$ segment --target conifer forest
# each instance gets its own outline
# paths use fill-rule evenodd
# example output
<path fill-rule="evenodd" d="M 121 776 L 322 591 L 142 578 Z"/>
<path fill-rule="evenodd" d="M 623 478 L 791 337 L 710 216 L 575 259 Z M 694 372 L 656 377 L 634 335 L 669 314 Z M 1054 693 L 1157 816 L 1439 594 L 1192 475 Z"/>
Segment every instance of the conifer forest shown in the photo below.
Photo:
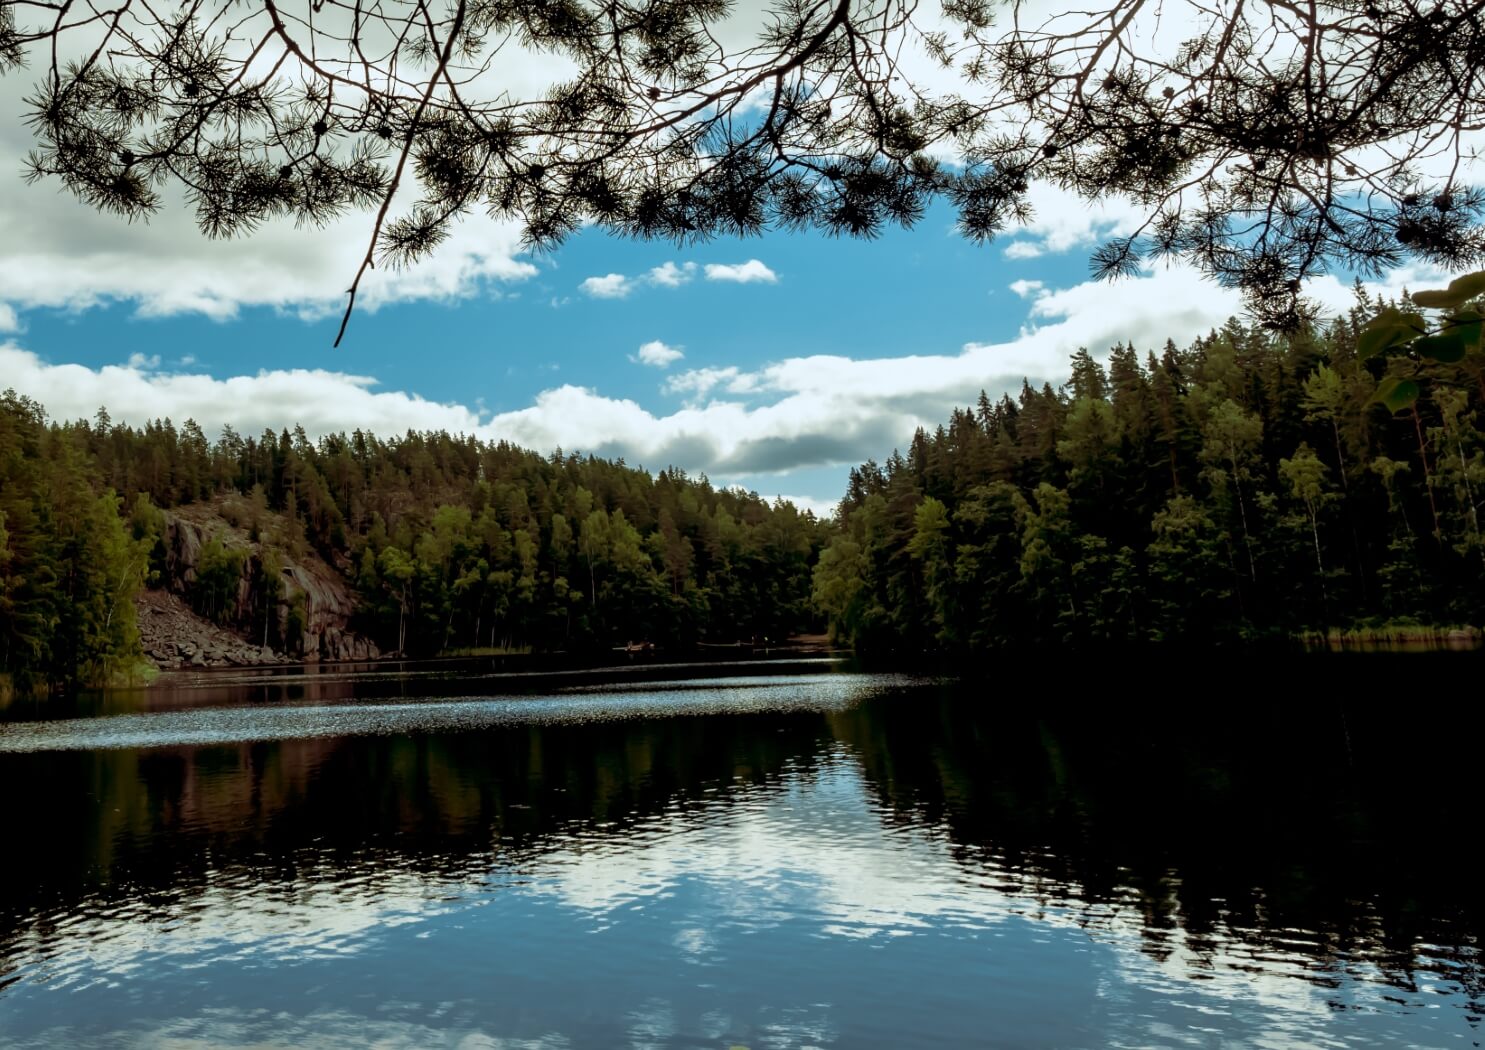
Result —
<path fill-rule="evenodd" d="M 669 468 L 657 472 L 574 453 L 540 453 L 445 433 L 337 434 L 311 441 L 302 429 L 247 438 L 226 427 L 214 440 L 193 422 L 113 423 L 104 407 L 93 420 L 49 421 L 42 405 L 9 391 L 0 402 L 0 671 L 18 683 L 100 683 L 135 673 L 142 663 L 133 602 L 143 588 L 161 585 L 163 513 L 192 504 L 214 506 L 257 545 L 257 558 L 214 536 L 189 587 L 191 603 L 208 618 L 226 606 L 222 595 L 246 578 L 247 608 L 268 608 L 276 596 L 278 559 L 315 551 L 354 587 L 358 626 L 386 652 L 415 656 L 517 649 L 572 652 L 642 643 L 680 652 L 704 643 L 759 642 L 827 628 L 838 641 L 875 652 L 955 654 L 1030 645 L 1093 646 L 1115 643 L 1240 644 L 1288 640 L 1337 628 L 1433 629 L 1485 620 L 1485 437 L 1481 416 L 1485 377 L 1477 354 L 1452 363 L 1359 357 L 1358 337 L 1379 305 L 1360 301 L 1348 317 L 1288 334 L 1234 321 L 1187 346 L 1075 353 L 1067 379 L 977 401 L 884 460 L 855 467 L 833 520 Z M 1378 381 L 1404 370 L 1421 394 L 1399 412 L 1377 400 Z M 293 627 L 265 620 L 235 625 L 270 642 Z"/>

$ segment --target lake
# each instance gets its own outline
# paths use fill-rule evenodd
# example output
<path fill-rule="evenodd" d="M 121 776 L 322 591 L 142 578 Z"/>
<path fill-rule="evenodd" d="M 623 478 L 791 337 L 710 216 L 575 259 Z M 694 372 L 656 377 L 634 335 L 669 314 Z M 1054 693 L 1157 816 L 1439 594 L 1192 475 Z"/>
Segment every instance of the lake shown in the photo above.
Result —
<path fill-rule="evenodd" d="M 1311 658 L 1302 672 L 1202 663 L 1140 668 L 1002 658 L 1004 669 L 982 680 L 865 672 L 828 659 L 506 673 L 478 664 L 208 675 L 62 705 L 12 705 L 0 727 L 0 1045 L 11 1047 L 845 1048 L 1034 1047 L 1475 1047 L 1482 1041 L 1484 912 L 1478 863 L 1480 715 L 1454 680 L 1479 682 L 1473 656 Z"/>

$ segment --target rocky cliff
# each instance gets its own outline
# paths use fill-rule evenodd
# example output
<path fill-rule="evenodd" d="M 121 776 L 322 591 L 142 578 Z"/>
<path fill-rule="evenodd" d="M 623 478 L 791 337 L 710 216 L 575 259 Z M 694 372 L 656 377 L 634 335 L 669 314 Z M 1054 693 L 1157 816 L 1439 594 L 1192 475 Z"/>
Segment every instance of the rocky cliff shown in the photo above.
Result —
<path fill-rule="evenodd" d="M 140 629 L 146 655 L 161 667 L 242 665 L 310 661 L 355 661 L 375 659 L 381 655 L 375 644 L 350 628 L 357 599 L 342 574 L 312 551 L 291 555 L 275 548 L 273 560 L 281 566 L 277 601 L 265 612 L 263 570 L 267 547 L 224 513 L 222 504 L 198 504 L 164 512 L 161 539 L 164 550 L 162 576 L 157 590 L 143 594 L 138 603 Z M 239 575 L 211 622 L 193 610 L 203 552 L 213 538 L 241 556 Z"/>

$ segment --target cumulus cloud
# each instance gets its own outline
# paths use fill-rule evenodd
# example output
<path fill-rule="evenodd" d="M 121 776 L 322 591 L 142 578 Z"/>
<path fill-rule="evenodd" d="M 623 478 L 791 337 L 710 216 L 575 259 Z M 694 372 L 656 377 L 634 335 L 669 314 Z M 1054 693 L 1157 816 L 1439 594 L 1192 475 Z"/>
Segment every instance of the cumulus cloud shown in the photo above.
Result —
<path fill-rule="evenodd" d="M 689 261 L 679 266 L 671 261 L 667 261 L 661 265 L 653 268 L 648 272 L 647 278 L 650 284 L 665 287 L 678 287 L 690 281 L 694 275 L 698 264 Z"/>
<path fill-rule="evenodd" d="M 129 301 L 143 317 L 197 314 L 221 321 L 233 318 L 244 308 L 267 307 L 315 319 L 344 309 L 347 287 L 366 251 L 375 211 L 353 211 L 320 229 L 283 221 L 270 223 L 250 235 L 223 241 L 203 237 L 179 191 L 167 190 L 165 207 L 146 222 L 128 222 L 84 205 L 52 179 L 25 184 L 14 161 L 36 145 L 25 118 L 31 73 L 21 72 L 0 81 L 0 158 L 5 158 L 0 217 L 0 331 L 16 330 L 15 311 L 38 307 L 81 309 L 108 302 Z M 371 312 L 389 303 L 507 294 L 502 286 L 534 276 L 537 268 L 520 257 L 520 230 L 513 224 L 475 215 L 458 225 L 434 255 L 404 269 L 379 266 L 365 274 L 356 300 L 357 310 Z M 534 90 L 567 73 L 561 58 L 512 48 L 500 65 L 500 74 L 513 89 Z M 392 215 L 404 214 L 422 192 L 410 178 L 393 205 Z M 68 35 L 65 46 L 92 47 L 85 32 Z M 292 60 L 283 71 L 294 80 Z"/>
<path fill-rule="evenodd" d="M 1011 291 L 1019 297 L 1024 299 L 1033 297 L 1043 292 L 1045 288 L 1044 282 L 1037 280 L 1019 279 L 1008 286 Z"/>
<path fill-rule="evenodd" d="M 86 308 L 110 301 L 133 301 L 142 317 L 200 314 L 220 321 L 234 318 L 242 308 L 268 306 L 314 319 L 343 309 L 346 286 L 364 253 L 368 219 L 351 216 L 324 230 L 295 229 L 291 224 L 272 224 L 252 235 L 227 242 L 204 239 L 184 212 L 170 211 L 145 224 L 129 225 L 48 190 L 14 181 L 0 198 L 0 299 L 0 328 L 17 307 Z M 480 217 L 462 223 L 436 255 L 401 271 L 381 267 L 367 273 L 356 306 L 371 312 L 389 303 L 418 299 L 441 300 L 498 291 L 497 284 L 525 279 L 537 273 L 535 266 L 516 258 L 518 239 L 515 229 Z"/>
<path fill-rule="evenodd" d="M 666 392 L 673 394 L 686 394 L 699 398 L 704 397 L 716 387 L 736 382 L 740 376 L 740 370 L 737 366 L 709 367 L 694 369 L 669 377 L 665 385 Z"/>
<path fill-rule="evenodd" d="M 5 384 L 41 402 L 55 420 L 90 418 L 100 406 L 106 406 L 115 420 L 137 425 L 166 416 L 180 422 L 193 417 L 210 434 L 229 424 L 243 434 L 301 424 L 314 436 L 360 428 L 391 434 L 411 428 L 477 433 L 481 417 L 465 406 L 432 403 L 413 394 L 372 390 L 377 384 L 374 378 L 317 369 L 276 370 L 223 378 L 200 374 L 155 372 L 139 362 L 93 368 L 75 364 L 52 364 L 12 342 L 0 344 L 0 372 Z"/>
<path fill-rule="evenodd" d="M 707 281 L 721 281 L 739 283 L 751 283 L 755 282 L 776 283 L 778 279 L 774 271 L 758 259 L 752 259 L 740 264 L 707 264 L 704 269 Z"/>
<path fill-rule="evenodd" d="M 1031 220 L 1014 231 L 1016 238 L 1005 245 L 1004 254 L 1007 259 L 1022 260 L 1079 249 L 1086 250 L 1111 237 L 1132 233 L 1147 214 L 1131 201 L 1120 197 L 1111 197 L 1091 203 L 1068 191 L 1047 183 L 1033 182 L 1027 194 L 1033 211 Z"/>
<path fill-rule="evenodd" d="M 592 276 L 585 279 L 580 286 L 583 291 L 596 298 L 624 298 L 632 291 L 633 283 L 624 274 L 611 273 L 603 276 Z"/>
<path fill-rule="evenodd" d="M 1033 241 L 1025 241 L 1017 240 L 1008 244 L 1003 253 L 1006 258 L 1012 260 L 1026 260 L 1040 257 L 1045 253 L 1042 245 Z"/>
<path fill-rule="evenodd" d="M 648 366 L 664 369 L 684 357 L 683 351 L 677 347 L 672 347 L 659 340 L 653 340 L 642 345 L 636 355 L 631 355 L 629 360 Z"/>
<path fill-rule="evenodd" d="M 288 222 L 269 224 L 249 236 L 225 241 L 203 238 L 186 209 L 174 206 L 144 223 L 130 224 L 85 206 L 49 183 L 32 185 L 7 177 L 0 210 L 0 331 L 16 329 L 15 309 L 42 307 L 82 309 L 113 301 L 132 301 L 141 317 L 199 314 L 217 320 L 230 320 L 246 307 L 268 307 L 316 319 L 344 308 L 346 287 L 364 254 L 371 218 L 358 212 L 321 229 L 301 229 Z M 519 258 L 519 234 L 514 226 L 477 215 L 458 225 L 436 254 L 403 270 L 380 266 L 367 272 L 357 299 L 358 311 L 411 300 L 447 300 L 481 294 L 503 294 L 502 286 L 536 275 L 536 266 Z M 19 156 L 24 146 L 0 105 L 0 156 Z"/>
<path fill-rule="evenodd" d="M 642 286 L 677 288 L 691 282 L 700 268 L 706 280 L 736 283 L 777 282 L 777 275 L 760 260 L 752 259 L 740 264 L 722 264 L 710 263 L 701 268 L 693 261 L 678 263 L 669 260 L 637 276 L 614 273 L 586 278 L 580 286 L 584 292 L 597 298 L 623 298 Z"/>
<path fill-rule="evenodd" d="M 1168 335 L 1185 340 L 1218 324 L 1238 306 L 1233 295 L 1181 270 L 1116 284 L 1086 284 L 1051 292 L 1034 301 L 1026 329 L 1009 343 L 967 345 L 955 353 L 872 359 L 827 355 L 791 357 L 749 372 L 729 366 L 682 372 L 666 388 L 697 397 L 723 395 L 702 405 L 689 402 L 668 414 L 571 383 L 545 390 L 526 408 L 491 416 L 463 405 L 434 403 L 405 392 L 379 391 L 371 377 L 316 370 L 271 371 L 219 380 L 206 375 L 166 374 L 128 365 L 93 370 L 76 365 L 51 365 L 11 344 L 0 356 L 0 371 L 62 418 L 87 417 L 105 402 L 115 417 L 137 423 L 156 416 L 193 417 L 209 430 L 228 422 L 247 432 L 301 422 L 311 434 L 363 427 L 386 433 L 433 427 L 505 439 L 543 451 L 559 447 L 615 456 L 656 467 L 672 463 L 718 476 L 779 473 L 806 467 L 854 463 L 905 442 L 916 426 L 939 422 L 952 405 L 969 403 L 981 388 L 996 391 L 1018 387 L 1022 377 L 1059 380 L 1070 352 L 1084 345 L 1100 350 L 1121 339 L 1158 347 Z"/>

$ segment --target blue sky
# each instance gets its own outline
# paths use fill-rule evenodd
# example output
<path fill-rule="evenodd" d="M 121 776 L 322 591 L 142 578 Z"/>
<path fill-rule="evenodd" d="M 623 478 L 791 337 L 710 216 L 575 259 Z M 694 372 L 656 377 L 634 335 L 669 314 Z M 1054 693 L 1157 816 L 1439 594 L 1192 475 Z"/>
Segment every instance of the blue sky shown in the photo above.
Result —
<path fill-rule="evenodd" d="M 892 229 L 871 242 L 785 233 L 687 246 L 622 240 L 589 229 L 548 257 L 520 253 L 512 229 L 474 221 L 440 255 L 407 273 L 376 273 L 340 349 L 331 347 L 347 282 L 367 229 L 366 216 L 351 216 L 326 232 L 280 228 L 232 245 L 203 242 L 180 211 L 134 227 L 93 213 L 48 187 L 25 187 L 0 206 L 0 382 L 39 398 L 55 416 L 88 415 L 105 403 L 116 419 L 195 418 L 213 435 L 226 422 L 247 433 L 301 423 L 313 434 L 360 427 L 383 433 L 435 427 L 509 439 L 529 447 L 592 451 L 656 469 L 672 465 L 825 510 L 839 497 L 848 467 L 907 443 L 916 425 L 934 426 L 978 393 L 1018 389 L 1022 379 L 1062 381 L 1068 354 L 1083 345 L 1101 357 L 1119 340 L 1158 350 L 1168 336 L 1184 343 L 1236 311 L 1235 297 L 1185 269 L 1157 271 L 1112 286 L 1088 281 L 1087 253 L 1099 239 L 1128 226 L 1134 211 L 1114 205 L 1095 210 L 1043 186 L 1034 223 L 985 246 L 958 237 L 947 209 L 934 210 L 913 230 Z M 1316 291 L 1342 305 L 1350 292 L 1334 280 Z"/>
<path fill-rule="evenodd" d="M 1073 254 L 1007 264 L 997 247 L 975 246 L 952 233 L 953 214 L 938 211 L 913 230 L 892 229 L 874 241 L 841 240 L 813 234 L 720 240 L 689 247 L 617 238 L 596 230 L 585 231 L 552 255 L 530 257 L 541 273 L 515 283 L 487 282 L 482 293 L 447 301 L 400 303 L 355 314 L 341 349 L 331 347 L 339 320 L 337 313 L 310 321 L 274 308 L 248 308 L 225 324 L 194 313 L 142 318 L 129 300 L 90 310 L 39 309 L 26 313 L 27 344 L 47 347 L 49 357 L 97 366 L 125 361 L 133 352 L 175 360 L 188 355 L 214 375 L 264 368 L 317 367 L 373 374 L 389 387 L 414 390 L 433 400 L 482 400 L 493 411 L 521 408 L 557 378 L 599 388 L 613 396 L 653 401 L 666 373 L 701 367 L 755 367 L 769 360 L 812 352 L 870 357 L 939 352 L 972 341 L 1013 337 L 1026 316 L 1025 304 L 1006 288 L 1010 280 L 1029 277 L 1071 284 L 1082 279 L 1087 257 Z M 675 289 L 642 282 L 623 298 L 600 298 L 582 290 L 586 278 L 614 273 L 639 276 L 670 261 L 680 266 L 689 261 L 699 266 L 689 283 Z M 744 283 L 706 280 L 701 265 L 738 265 L 757 258 L 777 279 Z M 629 361 L 641 345 L 656 340 L 682 348 L 686 357 L 664 372 Z"/>

